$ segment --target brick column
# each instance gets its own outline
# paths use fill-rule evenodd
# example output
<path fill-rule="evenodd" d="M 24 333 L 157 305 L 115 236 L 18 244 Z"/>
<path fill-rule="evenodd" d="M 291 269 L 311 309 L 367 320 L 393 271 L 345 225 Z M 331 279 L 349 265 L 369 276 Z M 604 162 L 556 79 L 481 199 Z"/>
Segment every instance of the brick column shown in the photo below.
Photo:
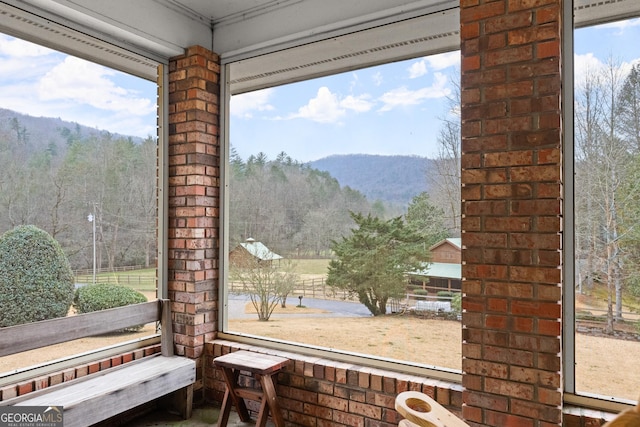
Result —
<path fill-rule="evenodd" d="M 561 347 L 561 116 L 560 98 L 561 78 L 561 0 L 461 0 L 462 79 L 461 84 L 462 118 L 462 181 L 463 309 L 463 415 L 470 425 L 506 426 L 543 426 L 560 425 L 562 420 Z"/>
<path fill-rule="evenodd" d="M 172 303 L 176 349 L 177 353 L 192 358 L 200 358 L 204 351 L 204 342 L 214 338 L 217 327 L 217 289 L 218 279 L 220 147 L 219 142 L 219 59 L 217 55 L 201 47 L 190 47 L 183 55 L 171 59 L 169 65 L 169 170 L 168 283 L 169 297 Z M 202 374 L 199 368 L 198 379 L 201 386 Z"/>

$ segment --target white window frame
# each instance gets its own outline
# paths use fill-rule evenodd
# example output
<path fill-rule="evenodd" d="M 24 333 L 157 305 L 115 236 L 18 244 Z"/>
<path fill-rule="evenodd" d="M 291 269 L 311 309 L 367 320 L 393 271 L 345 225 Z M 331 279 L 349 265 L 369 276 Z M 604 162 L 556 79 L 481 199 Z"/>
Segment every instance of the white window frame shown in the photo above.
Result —
<path fill-rule="evenodd" d="M 562 92 L 563 140 L 563 294 L 562 344 L 564 402 L 571 405 L 595 408 L 610 412 L 620 412 L 632 406 L 632 402 L 619 398 L 609 398 L 586 392 L 576 392 L 575 355 L 576 347 L 575 336 L 576 332 L 575 321 L 575 250 L 574 161 L 575 157 L 574 142 L 574 129 L 575 125 L 574 110 L 574 32 L 576 28 L 581 28 L 640 16 L 640 4 L 635 0 L 616 0 L 612 2 L 604 2 L 596 0 L 563 1 L 563 14 L 566 25 L 562 28 L 562 56 L 563 79 Z"/>
<path fill-rule="evenodd" d="M 59 23 L 52 17 L 44 16 L 0 2 L 0 32 L 108 67 L 156 83 L 158 87 L 158 111 L 157 116 L 158 160 L 157 255 L 157 298 L 167 298 L 168 293 L 167 280 L 167 245 L 168 203 L 168 165 L 168 116 L 166 107 L 168 98 L 168 59 L 157 57 L 150 58 L 148 54 L 134 51 L 130 46 L 124 47 L 89 35 L 80 28 L 74 29 L 75 25 L 69 22 Z M 59 360 L 45 363 L 0 376 L 0 388 L 32 378 L 46 375 L 76 366 L 149 346 L 160 342 L 159 333 L 139 339 L 128 341 L 85 353 L 72 355 Z"/>
<path fill-rule="evenodd" d="M 229 238 L 226 231 L 229 227 L 229 194 L 228 190 L 229 150 L 229 105 L 231 95 L 257 90 L 402 60 L 446 52 L 459 50 L 459 7 L 435 12 L 415 18 L 323 40 L 282 51 L 263 52 L 258 56 L 242 59 L 221 59 L 221 132 L 222 180 L 221 197 L 223 201 L 220 261 L 220 287 L 219 338 L 318 357 L 325 357 L 344 362 L 363 364 L 384 369 L 399 370 L 408 374 L 420 375 L 455 383 L 461 383 L 461 371 L 422 364 L 384 359 L 377 356 L 321 348 L 299 343 L 287 342 L 228 331 L 228 320 L 226 315 L 228 308 L 227 298 Z M 425 29 L 432 34 L 425 34 Z"/>

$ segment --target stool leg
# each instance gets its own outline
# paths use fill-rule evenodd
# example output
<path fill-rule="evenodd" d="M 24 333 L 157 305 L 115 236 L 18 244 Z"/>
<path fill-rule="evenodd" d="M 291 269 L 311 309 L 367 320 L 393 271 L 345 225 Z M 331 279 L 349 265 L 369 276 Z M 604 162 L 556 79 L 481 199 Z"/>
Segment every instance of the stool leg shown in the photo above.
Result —
<path fill-rule="evenodd" d="M 221 411 L 221 420 L 224 414 L 224 411 L 227 411 L 226 418 L 228 419 L 231 402 L 235 406 L 241 421 L 245 422 L 250 421 L 250 416 L 245 404 L 244 400 L 235 393 L 235 389 L 239 375 L 239 371 L 224 367 L 222 369 L 223 376 L 227 387 L 227 389 L 225 393 L 224 402 L 228 402 L 223 407 Z M 225 420 L 225 424 L 219 424 L 219 427 L 223 427 L 227 424 Z"/>
<path fill-rule="evenodd" d="M 263 393 L 263 399 L 262 406 L 266 402 L 271 413 L 272 418 L 274 423 L 276 427 L 284 427 L 284 420 L 277 401 L 277 397 L 275 388 L 272 377 L 271 375 L 260 376 L 260 382 L 262 387 Z M 266 413 L 265 418 L 266 420 Z"/>
<path fill-rule="evenodd" d="M 259 411 L 256 422 L 256 427 L 266 427 L 266 424 L 268 419 L 269 407 L 267 404 L 267 400 L 264 394 L 263 393 L 263 397 L 260 402 L 260 406 Z"/>
<path fill-rule="evenodd" d="M 226 427 L 229 419 L 230 411 L 231 407 L 230 392 L 228 386 L 226 388 L 218 420 L 217 427 Z"/>

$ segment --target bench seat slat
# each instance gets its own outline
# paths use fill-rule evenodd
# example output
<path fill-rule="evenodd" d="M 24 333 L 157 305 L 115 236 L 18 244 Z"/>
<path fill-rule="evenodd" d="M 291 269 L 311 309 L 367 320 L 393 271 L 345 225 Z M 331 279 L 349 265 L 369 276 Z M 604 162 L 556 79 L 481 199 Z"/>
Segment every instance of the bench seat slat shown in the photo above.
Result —
<path fill-rule="evenodd" d="M 108 370 L 103 374 L 94 374 L 74 382 L 44 389 L 41 393 L 36 392 L 1 403 L 23 406 L 52 406 L 59 405 L 64 407 L 64 427 L 85 426 L 109 418 L 137 406 L 193 384 L 196 378 L 195 361 L 179 356 L 169 357 L 156 356 L 149 357 Z"/>
<path fill-rule="evenodd" d="M 131 305 L 95 312 L 8 327 L 0 329 L 0 357 L 64 342 L 93 335 L 98 335 L 136 325 L 141 325 L 160 320 L 160 301 L 155 301 Z"/>

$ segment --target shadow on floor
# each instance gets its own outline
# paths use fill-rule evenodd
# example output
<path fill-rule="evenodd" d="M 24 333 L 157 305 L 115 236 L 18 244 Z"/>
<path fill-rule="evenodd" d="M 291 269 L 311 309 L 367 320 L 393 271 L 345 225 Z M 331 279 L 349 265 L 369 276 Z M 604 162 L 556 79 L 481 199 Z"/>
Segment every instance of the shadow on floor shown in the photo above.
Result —
<path fill-rule="evenodd" d="M 192 417 L 188 420 L 183 420 L 180 416 L 166 411 L 158 410 L 149 413 L 137 419 L 126 424 L 126 427 L 148 427 L 152 426 L 159 427 L 206 427 L 216 426 L 220 410 L 218 407 L 202 406 L 200 407 L 194 407 Z M 246 427 L 255 425 L 255 419 L 247 423 L 240 421 L 237 413 L 232 410 L 227 425 L 229 427 Z M 266 427 L 272 427 L 274 424 L 269 421 Z"/>

